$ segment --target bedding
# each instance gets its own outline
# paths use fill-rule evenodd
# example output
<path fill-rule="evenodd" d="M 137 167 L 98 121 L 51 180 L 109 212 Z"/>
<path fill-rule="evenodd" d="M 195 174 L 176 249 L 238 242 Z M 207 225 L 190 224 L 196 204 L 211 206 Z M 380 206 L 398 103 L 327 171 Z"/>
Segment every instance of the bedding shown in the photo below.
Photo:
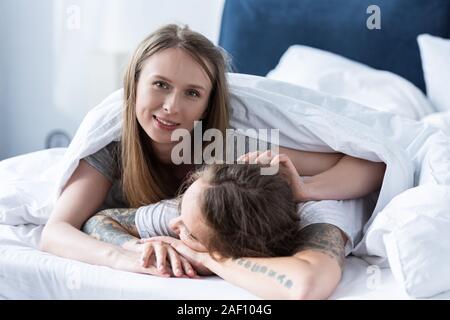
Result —
<path fill-rule="evenodd" d="M 429 99 L 434 105 L 438 111 L 450 111 L 450 94 L 448 89 L 450 81 L 450 39 L 445 39 L 427 34 L 423 34 L 418 36 L 417 40 L 419 45 L 424 75 L 427 91 L 427 95 Z"/>
<path fill-rule="evenodd" d="M 259 299 L 246 291 L 227 282 L 217 277 L 206 277 L 202 279 L 191 279 L 163 278 L 120 271 L 100 266 L 96 266 L 54 256 L 37 250 L 35 246 L 38 241 L 43 226 L 27 224 L 18 226 L 0 225 L 0 299 L 142 299 L 225 300 L 238 300 Z M 410 299 L 402 287 L 398 285 L 389 269 L 382 269 L 375 266 L 371 266 L 363 260 L 356 257 L 348 257 L 345 262 L 345 268 L 341 282 L 330 299 Z M 450 299 L 450 292 L 432 298 L 437 299 Z M 33 162 L 33 156 L 28 159 Z"/>
<path fill-rule="evenodd" d="M 407 293 L 414 297 L 428 297 L 450 289 L 447 285 L 435 285 L 442 279 L 431 276 L 434 284 L 423 290 L 420 285 L 415 286 L 417 274 L 405 262 L 414 263 L 414 256 L 430 254 L 434 257 L 441 254 L 425 246 L 416 246 L 416 252 L 411 251 L 407 239 L 407 234 L 401 232 L 402 222 L 407 219 L 410 208 L 401 200 L 392 214 L 384 209 L 393 199 L 412 187 L 419 186 L 421 191 L 414 196 L 415 214 L 419 217 L 430 219 L 434 225 L 444 219 L 450 205 L 442 199 L 435 203 L 433 197 L 435 193 L 445 194 L 450 182 L 450 139 L 436 128 L 389 113 L 380 112 L 347 100 L 298 86 L 261 77 L 238 74 L 229 74 L 231 97 L 231 126 L 239 129 L 260 128 L 280 128 L 280 145 L 310 151 L 338 151 L 357 157 L 374 161 L 383 161 L 388 165 L 377 203 L 371 217 L 364 228 L 365 234 L 353 254 L 370 263 L 385 266 L 399 257 L 385 245 L 394 243 L 402 254 L 402 263 L 392 264 L 392 274 L 405 288 Z M 76 167 L 80 159 L 97 151 L 109 143 L 120 139 L 122 97 L 123 91 L 119 90 L 107 98 L 98 106 L 88 113 L 67 150 L 60 154 L 59 161 L 44 162 L 50 154 L 36 153 L 35 166 L 27 164 L 28 155 L 0 162 L 0 203 L 1 223 L 10 226 L 33 224 L 38 225 L 44 224 L 51 212 L 53 204 L 64 185 Z M 435 229 L 432 234 L 437 239 L 447 239 L 443 229 Z M 433 205 L 435 215 L 427 215 L 427 209 Z M 392 215 L 397 219 L 397 224 L 390 224 Z M 40 162 L 48 165 L 39 168 Z M 434 268 L 446 268 L 442 264 Z M 395 232 L 395 237 L 389 238 Z"/>
<path fill-rule="evenodd" d="M 450 136 L 450 110 L 448 111 L 440 112 L 432 114 L 422 119 L 423 122 L 435 127 L 439 129 L 444 133 Z"/>
<path fill-rule="evenodd" d="M 409 81 L 391 72 L 374 69 L 368 66 L 327 51 L 301 45 L 293 45 L 282 56 L 277 66 L 267 74 L 267 78 L 288 82 L 348 99 L 377 110 L 391 112 L 412 119 L 418 120 L 435 111 L 434 107 L 430 104 L 423 93 Z"/>
<path fill-rule="evenodd" d="M 164 279 L 147 275 L 135 274 L 87 264 L 51 255 L 37 250 L 38 244 L 43 225 L 28 224 L 10 225 L 0 224 L 0 299 L 211 299 L 215 300 L 240 299 L 259 299 L 247 292 L 216 277 L 210 277 L 199 280 L 183 279 Z M 389 268 L 380 268 L 354 256 L 348 256 L 346 260 L 342 280 L 330 299 L 410 299 L 403 288 L 395 279 Z M 10 159 L 0 163 L 0 177 L 9 171 L 8 179 L 21 178 L 25 172 L 41 176 L 60 163 L 64 156 L 65 149 L 49 149 Z M 433 299 L 450 299 L 450 291 L 433 297 Z"/>
<path fill-rule="evenodd" d="M 259 299 L 246 291 L 227 282 L 217 277 L 207 277 L 200 279 L 191 279 L 163 278 L 114 270 L 106 267 L 96 266 L 54 256 L 37 250 L 35 247 L 43 227 L 29 224 L 17 226 L 0 225 L 0 298 L 7 299 L 147 299 L 238 300 Z M 371 266 L 363 260 L 355 257 L 347 257 L 342 280 L 330 299 L 410 299 L 394 279 L 390 269 L 382 269 L 375 266 Z M 450 299 L 450 292 L 432 298 L 439 299 Z"/>

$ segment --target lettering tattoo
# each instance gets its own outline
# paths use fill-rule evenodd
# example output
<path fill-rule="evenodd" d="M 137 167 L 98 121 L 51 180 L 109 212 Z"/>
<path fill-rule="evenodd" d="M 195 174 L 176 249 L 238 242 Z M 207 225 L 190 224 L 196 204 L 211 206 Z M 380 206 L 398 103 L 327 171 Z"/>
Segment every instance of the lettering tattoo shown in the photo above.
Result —
<path fill-rule="evenodd" d="M 323 253 L 336 260 L 342 272 L 345 258 L 345 244 L 346 238 L 340 229 L 332 225 L 323 223 L 313 224 L 306 227 L 300 232 L 300 245 L 297 250 L 297 252 L 307 250 L 311 250 Z"/>
<path fill-rule="evenodd" d="M 240 258 L 233 261 L 243 268 L 245 268 L 254 273 L 260 273 L 267 277 L 275 280 L 281 285 L 289 289 L 291 289 L 293 285 L 293 281 L 288 278 L 287 279 L 285 274 L 280 274 L 264 265 L 261 265 L 255 262 L 253 262 L 244 258 Z"/>
<path fill-rule="evenodd" d="M 300 233 L 300 245 L 296 251 L 299 252 L 307 250 L 311 250 L 323 253 L 336 260 L 342 272 L 345 258 L 345 245 L 346 237 L 339 228 L 329 224 L 313 224 L 304 228 Z M 291 290 L 294 284 L 293 281 L 284 274 L 279 273 L 267 266 L 256 263 L 244 258 L 240 258 L 233 261 L 239 266 L 255 273 L 260 273 L 269 278 L 273 279 L 281 285 Z"/>
<path fill-rule="evenodd" d="M 138 236 L 138 232 L 135 223 L 136 209 L 108 209 L 98 213 L 86 221 L 82 228 L 82 231 L 99 240 L 120 246 L 129 241 L 136 240 L 136 236 Z"/>

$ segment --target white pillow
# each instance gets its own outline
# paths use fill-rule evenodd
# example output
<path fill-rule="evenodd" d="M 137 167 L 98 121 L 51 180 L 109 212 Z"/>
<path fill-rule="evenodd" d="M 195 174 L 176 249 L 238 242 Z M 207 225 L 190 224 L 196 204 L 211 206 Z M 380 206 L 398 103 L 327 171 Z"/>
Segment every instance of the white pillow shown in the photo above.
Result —
<path fill-rule="evenodd" d="M 393 199 L 380 214 L 384 215 L 383 219 L 389 219 L 390 231 L 383 235 L 383 239 L 392 272 L 397 281 L 401 284 L 409 295 L 416 298 L 422 298 L 431 297 L 440 293 L 450 290 L 450 278 L 448 270 L 450 263 L 450 212 L 449 208 L 450 186 L 429 184 L 425 184 L 408 190 Z"/>
<path fill-rule="evenodd" d="M 302 45 L 293 45 L 285 52 L 276 68 L 268 73 L 267 77 L 272 79 L 289 82 L 312 89 L 320 91 L 351 100 L 375 109 L 394 113 L 412 119 L 418 120 L 435 111 L 422 92 L 407 80 L 393 73 L 386 71 L 377 70 L 365 65 L 348 59 L 333 53 Z"/>
<path fill-rule="evenodd" d="M 450 39 L 444 39 L 426 34 L 422 34 L 417 37 L 420 50 L 425 81 L 427 89 L 427 94 L 429 99 L 438 111 L 445 111 L 450 110 Z"/>

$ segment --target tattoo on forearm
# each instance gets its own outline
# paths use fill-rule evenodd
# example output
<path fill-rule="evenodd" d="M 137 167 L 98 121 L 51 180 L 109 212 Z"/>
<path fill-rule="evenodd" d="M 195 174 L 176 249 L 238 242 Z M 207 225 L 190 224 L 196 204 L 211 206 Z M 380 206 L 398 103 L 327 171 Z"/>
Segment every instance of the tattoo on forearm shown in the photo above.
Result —
<path fill-rule="evenodd" d="M 314 250 L 323 253 L 336 260 L 342 272 L 345 258 L 345 239 L 340 229 L 330 224 L 313 224 L 301 230 L 300 241 L 300 245 L 297 251 L 310 250 Z"/>
<path fill-rule="evenodd" d="M 135 237 L 129 234 L 129 231 L 136 228 L 134 222 L 135 210 L 133 212 L 128 209 L 113 209 L 104 211 L 92 217 L 83 225 L 82 231 L 99 240 L 120 246 L 129 241 L 137 239 Z M 128 210 L 128 216 L 124 216 L 125 210 Z M 108 213 L 104 212 L 109 211 Z"/>
<path fill-rule="evenodd" d="M 97 215 L 103 215 L 111 218 L 114 220 L 124 228 L 133 234 L 138 234 L 138 233 L 135 222 L 136 213 L 137 209 L 131 209 L 124 208 L 120 209 L 110 209 L 104 210 L 98 213 Z"/>
<path fill-rule="evenodd" d="M 251 271 L 251 272 L 260 273 L 268 277 L 268 278 L 272 278 L 276 280 L 279 284 L 289 289 L 291 289 L 293 285 L 293 281 L 291 279 L 287 278 L 285 274 L 280 274 L 264 265 L 260 265 L 257 263 L 242 258 L 238 258 L 240 259 L 232 260 L 236 263 L 244 268 L 245 268 Z"/>

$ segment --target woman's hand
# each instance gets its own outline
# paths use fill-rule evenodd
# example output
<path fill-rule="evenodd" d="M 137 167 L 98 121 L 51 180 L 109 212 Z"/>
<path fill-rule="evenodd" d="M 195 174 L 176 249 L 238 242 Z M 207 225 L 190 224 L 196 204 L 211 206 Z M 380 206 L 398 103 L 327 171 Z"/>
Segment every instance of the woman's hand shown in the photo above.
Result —
<path fill-rule="evenodd" d="M 169 277 L 170 275 L 160 271 L 153 265 L 149 265 L 144 267 L 141 261 L 141 253 L 136 251 L 129 250 L 121 248 L 119 248 L 115 251 L 114 256 L 115 263 L 114 264 L 114 268 L 119 270 L 137 273 L 147 274 L 159 276 L 164 277 Z"/>
<path fill-rule="evenodd" d="M 150 267 L 156 267 L 159 273 L 163 276 L 187 277 L 194 278 L 198 276 L 194 268 L 188 260 L 177 252 L 170 244 L 167 240 L 163 241 L 166 238 L 177 240 L 177 239 L 169 237 L 152 237 L 154 238 L 142 239 L 140 241 L 141 253 L 140 258 L 140 262 L 144 268 Z"/>
<path fill-rule="evenodd" d="M 206 266 L 208 259 L 212 259 L 208 252 L 202 252 L 196 251 L 189 247 L 180 240 L 172 237 L 164 236 L 149 238 L 151 239 L 165 243 L 175 249 L 177 253 L 181 254 L 196 271 L 200 275 L 205 276 L 214 275 L 214 273 L 209 270 Z"/>
<path fill-rule="evenodd" d="M 294 201 L 299 202 L 306 201 L 308 200 L 306 184 L 303 182 L 290 158 L 285 154 L 277 154 L 269 150 L 263 152 L 257 151 L 245 154 L 238 158 L 238 163 L 242 162 L 252 164 L 260 164 L 274 166 L 278 166 L 279 173 L 288 183 L 291 188 L 294 197 Z"/>

